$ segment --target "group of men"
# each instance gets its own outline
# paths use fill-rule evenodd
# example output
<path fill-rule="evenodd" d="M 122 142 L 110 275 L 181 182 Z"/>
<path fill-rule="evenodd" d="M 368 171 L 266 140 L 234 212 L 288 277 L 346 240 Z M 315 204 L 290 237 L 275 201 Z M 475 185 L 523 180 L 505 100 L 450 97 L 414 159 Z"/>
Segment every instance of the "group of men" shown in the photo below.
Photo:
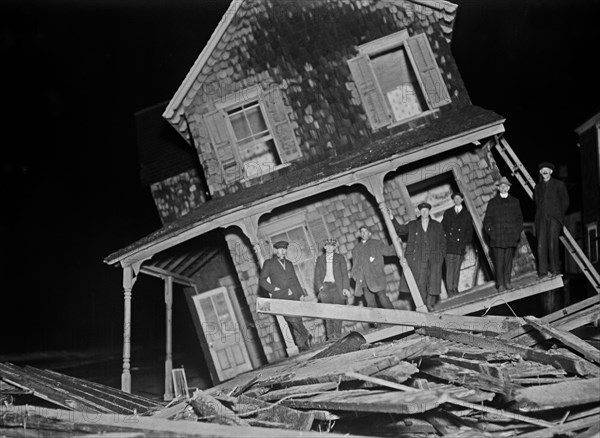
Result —
<path fill-rule="evenodd" d="M 424 302 L 430 311 L 441 295 L 442 265 L 446 265 L 446 288 L 449 298 L 458 294 L 460 271 L 467 244 L 471 243 L 473 227 L 471 216 L 463 204 L 464 196 L 459 192 L 452 192 L 453 206 L 445 211 L 441 223 L 430 217 L 431 205 L 424 201 L 417 206 L 420 217 L 402 225 L 390 214 L 394 228 L 399 237 L 406 240 L 406 248 L 400 260 L 402 266 L 409 266 Z M 359 228 L 359 241 L 352 250 L 352 267 L 349 275 L 345 257 L 338 252 L 337 239 L 326 239 L 323 243 L 324 253 L 318 257 L 315 265 L 314 282 L 315 295 L 320 302 L 331 304 L 352 304 L 354 297 L 362 297 L 368 307 L 394 308 L 386 292 L 386 277 L 384 269 L 384 257 L 397 255 L 394 247 L 374 238 L 368 226 L 364 225 Z M 523 218 L 519 200 L 509 194 L 511 182 L 503 176 L 497 183 L 498 194 L 489 201 L 482 227 L 489 237 L 498 291 L 512 289 L 511 278 L 513 258 L 523 230 Z M 544 162 L 539 165 L 540 180 L 535 189 L 538 270 L 540 279 L 559 274 L 559 252 L 558 241 L 569 199 L 566 187 L 562 181 L 551 178 L 554 168 L 553 164 Z M 264 263 L 259 283 L 274 299 L 301 300 L 307 295 L 301 286 L 293 265 L 286 257 L 288 241 L 274 242 L 275 255 Z M 301 351 L 308 348 L 312 337 L 304 325 L 301 317 L 285 317 L 296 343 Z M 341 336 L 342 321 L 326 319 L 325 323 L 327 340 Z M 350 288 L 350 277 L 355 280 L 354 293 Z"/>

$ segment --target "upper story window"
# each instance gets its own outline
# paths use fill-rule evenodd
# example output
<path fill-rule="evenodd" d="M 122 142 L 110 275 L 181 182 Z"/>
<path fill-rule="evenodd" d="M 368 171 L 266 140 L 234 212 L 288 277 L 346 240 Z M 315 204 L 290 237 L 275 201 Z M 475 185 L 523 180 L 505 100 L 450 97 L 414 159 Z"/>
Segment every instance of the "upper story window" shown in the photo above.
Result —
<path fill-rule="evenodd" d="M 359 56 L 348 61 L 349 66 L 371 126 L 375 129 L 404 122 L 431 112 L 441 106 L 451 102 L 447 89 L 425 34 L 419 34 L 409 38 L 408 31 L 404 30 L 359 46 Z"/>
<path fill-rule="evenodd" d="M 271 87 L 265 90 L 259 87 L 251 87 L 231 95 L 216 104 L 217 110 L 205 115 L 204 119 L 223 178 L 226 183 L 257 178 L 287 165 L 292 161 L 300 157 L 301 153 L 282 98 L 279 88 Z"/>

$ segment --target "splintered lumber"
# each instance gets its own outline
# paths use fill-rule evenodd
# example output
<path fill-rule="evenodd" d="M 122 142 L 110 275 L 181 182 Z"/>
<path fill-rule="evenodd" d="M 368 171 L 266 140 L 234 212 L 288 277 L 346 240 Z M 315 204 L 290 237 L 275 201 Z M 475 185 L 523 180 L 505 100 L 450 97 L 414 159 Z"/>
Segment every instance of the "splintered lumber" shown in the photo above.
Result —
<path fill-rule="evenodd" d="M 567 407 L 600 402 L 600 378 L 595 378 L 591 379 L 580 379 L 577 381 L 569 381 L 546 385 L 534 386 L 519 389 L 515 393 L 515 399 L 520 405 L 519 410 L 524 411 L 535 411 Z"/>
<path fill-rule="evenodd" d="M 552 327 L 542 322 L 537 318 L 530 316 L 524 317 L 524 319 L 533 327 L 539 331 L 561 342 L 565 345 L 582 354 L 585 358 L 598 364 L 600 364 L 600 351 L 578 337 L 570 333 Z"/>
<path fill-rule="evenodd" d="M 600 311 L 600 294 L 596 296 L 586 299 L 544 316 L 540 319 L 542 323 L 549 324 L 553 327 L 565 331 L 569 331 L 583 326 L 596 320 Z M 508 340 L 509 339 L 522 345 L 532 346 L 547 339 L 547 336 L 528 325 L 526 323 L 514 331 L 510 331 L 499 335 L 499 338 Z"/>
<path fill-rule="evenodd" d="M 96 413 L 92 415 L 88 412 L 71 411 L 43 408 L 37 408 L 22 406 L 12 406 L 0 408 L 0 427 L 36 430 L 60 431 L 71 433 L 133 432 L 142 430 L 147 437 L 164 437 L 227 438 L 233 437 L 256 438 L 296 438 L 300 435 L 298 430 L 275 429 L 255 427 L 229 426 L 218 424 L 190 421 L 175 421 L 141 416 L 100 413 Z M 322 438 L 323 434 L 319 432 L 302 431 L 301 436 L 307 438 Z"/>
<path fill-rule="evenodd" d="M 478 336 L 471 334 L 437 328 L 420 328 L 417 332 L 434 337 L 450 340 L 487 349 L 495 349 L 502 351 L 518 354 L 524 359 L 552 365 L 559 369 L 563 369 L 568 372 L 582 376 L 596 375 L 600 375 L 600 368 L 583 359 L 579 360 L 563 355 L 535 350 L 531 348 L 513 344 L 494 338 Z"/>
<path fill-rule="evenodd" d="M 454 398 L 470 402 L 479 403 L 485 401 L 490 401 L 494 399 L 495 395 L 493 392 L 486 391 L 459 386 L 451 384 L 439 383 L 433 382 L 423 378 L 414 379 L 412 386 L 421 390 L 435 390 L 443 392 Z M 374 385 L 376 384 L 372 383 L 370 384 Z"/>
<path fill-rule="evenodd" d="M 316 359 L 324 357 L 328 357 L 355 351 L 360 349 L 360 347 L 366 343 L 366 341 L 362 334 L 354 331 L 348 334 L 342 338 L 336 341 L 332 344 L 312 357 L 312 359 Z"/>
<path fill-rule="evenodd" d="M 484 375 L 490 376 L 500 380 L 501 381 L 508 380 L 508 374 L 505 366 L 497 364 L 483 362 L 476 360 L 455 357 L 444 355 L 442 355 L 438 358 L 442 361 L 475 371 Z"/>
<path fill-rule="evenodd" d="M 419 368 L 408 362 L 403 361 L 398 364 L 393 366 L 374 374 L 373 376 L 379 378 L 389 381 L 397 383 L 402 383 L 407 380 L 413 375 L 419 372 Z"/>
<path fill-rule="evenodd" d="M 259 399 L 266 401 L 276 401 L 284 398 L 295 397 L 307 397 L 315 394 L 316 393 L 324 392 L 337 389 L 339 385 L 337 382 L 324 382 L 326 383 L 311 384 L 294 386 L 278 390 L 274 390 L 260 396 Z"/>
<path fill-rule="evenodd" d="M 456 405 L 479 411 L 493 414 L 514 419 L 544 427 L 550 427 L 554 424 L 545 421 L 510 412 L 484 406 L 456 399 L 446 395 L 446 402 Z M 388 382 L 384 380 L 362 375 L 355 373 L 347 373 L 348 377 L 369 381 L 394 389 L 411 393 L 416 393 L 423 392 L 418 389 L 405 385 Z"/>
<path fill-rule="evenodd" d="M 514 329 L 521 324 L 515 318 L 494 316 L 479 317 L 416 312 L 396 309 L 388 309 L 330 304 L 263 298 L 257 298 L 257 312 L 266 314 L 301 317 L 346 320 L 363 322 L 389 324 L 414 327 L 450 327 L 456 330 L 498 333 L 502 333 Z"/>
<path fill-rule="evenodd" d="M 226 425 L 247 426 L 251 425 L 245 420 L 241 418 L 234 412 L 228 408 L 215 398 L 198 389 L 194 393 L 192 398 L 189 403 L 199 417 L 199 421 L 208 421 Z"/>
<path fill-rule="evenodd" d="M 306 409 L 320 409 L 359 412 L 393 413 L 407 415 L 421 413 L 433 409 L 447 401 L 448 397 L 445 393 L 433 390 L 407 393 L 385 390 L 373 390 L 358 389 L 354 390 L 337 391 L 321 394 L 309 398 L 295 399 L 289 399 L 281 402 L 287 406 Z"/>
<path fill-rule="evenodd" d="M 473 370 L 464 368 L 450 363 L 446 363 L 439 360 L 429 359 L 421 363 L 420 370 L 423 373 L 452 383 L 456 383 L 467 387 L 506 395 L 510 397 L 516 389 L 521 387 L 514 384 Z"/>
<path fill-rule="evenodd" d="M 600 418 L 596 416 L 591 416 L 573 421 L 569 421 L 559 425 L 519 435 L 520 438 L 551 438 L 578 431 L 590 428 L 598 425 Z M 576 435 L 579 437 L 582 435 Z"/>
<path fill-rule="evenodd" d="M 310 430 L 314 419 L 314 414 L 309 412 L 303 412 L 282 405 L 270 403 L 265 401 L 241 395 L 238 399 L 234 408 L 238 416 L 246 418 L 248 422 L 257 421 L 267 421 L 271 423 L 281 424 L 281 428 L 305 431 Z M 241 405 L 245 408 L 240 409 Z"/>

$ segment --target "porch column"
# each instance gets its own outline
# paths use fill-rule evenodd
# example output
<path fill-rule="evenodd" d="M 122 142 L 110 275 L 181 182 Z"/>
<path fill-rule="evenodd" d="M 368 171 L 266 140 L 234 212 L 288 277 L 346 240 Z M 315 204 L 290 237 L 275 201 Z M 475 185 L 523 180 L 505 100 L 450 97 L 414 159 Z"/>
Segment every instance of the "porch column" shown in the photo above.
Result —
<path fill-rule="evenodd" d="M 409 288 L 413 300 L 415 304 L 416 311 L 423 312 L 428 312 L 427 308 L 424 304 L 413 275 L 404 257 L 402 245 L 393 225 L 389 212 L 388 206 L 386 205 L 383 193 L 383 182 L 384 174 L 369 176 L 359 183 L 364 185 L 375 198 L 384 219 L 385 224 L 397 254 L 401 262 L 403 273 Z"/>
<path fill-rule="evenodd" d="M 173 292 L 173 276 L 166 276 L 164 279 L 164 295 L 166 310 L 166 346 L 165 369 L 165 387 L 164 400 L 169 401 L 173 399 L 172 364 L 172 314 Z"/>
<path fill-rule="evenodd" d="M 124 303 L 124 318 L 123 341 L 123 366 L 121 380 L 121 389 L 126 392 L 131 393 L 131 375 L 130 370 L 131 346 L 130 342 L 131 338 L 131 309 L 132 289 L 135 279 L 132 266 L 123 266 L 123 281 Z"/>
<path fill-rule="evenodd" d="M 259 262 L 259 271 L 261 270 L 265 260 L 260 245 L 258 235 L 258 215 L 256 215 L 251 217 L 243 219 L 243 223 L 237 223 L 244 233 L 249 239 Z M 299 351 L 293 340 L 290 328 L 284 318 L 280 315 L 276 315 L 276 319 L 283 337 L 285 343 L 287 356 L 297 355 Z"/>

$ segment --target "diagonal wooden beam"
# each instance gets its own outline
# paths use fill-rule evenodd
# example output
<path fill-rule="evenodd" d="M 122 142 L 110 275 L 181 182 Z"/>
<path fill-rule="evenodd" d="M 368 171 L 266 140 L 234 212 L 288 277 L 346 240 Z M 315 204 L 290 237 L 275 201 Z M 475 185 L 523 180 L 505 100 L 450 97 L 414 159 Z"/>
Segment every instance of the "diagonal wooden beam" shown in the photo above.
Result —
<path fill-rule="evenodd" d="M 262 298 L 257 298 L 257 312 L 261 313 L 278 315 L 302 317 L 330 319 L 378 323 L 409 327 L 415 327 L 450 328 L 455 330 L 485 332 L 497 334 L 509 330 L 513 330 L 520 325 L 516 318 L 509 317 L 493 316 L 480 317 L 427 313 L 394 309 L 387 309 L 329 304 Z"/>

